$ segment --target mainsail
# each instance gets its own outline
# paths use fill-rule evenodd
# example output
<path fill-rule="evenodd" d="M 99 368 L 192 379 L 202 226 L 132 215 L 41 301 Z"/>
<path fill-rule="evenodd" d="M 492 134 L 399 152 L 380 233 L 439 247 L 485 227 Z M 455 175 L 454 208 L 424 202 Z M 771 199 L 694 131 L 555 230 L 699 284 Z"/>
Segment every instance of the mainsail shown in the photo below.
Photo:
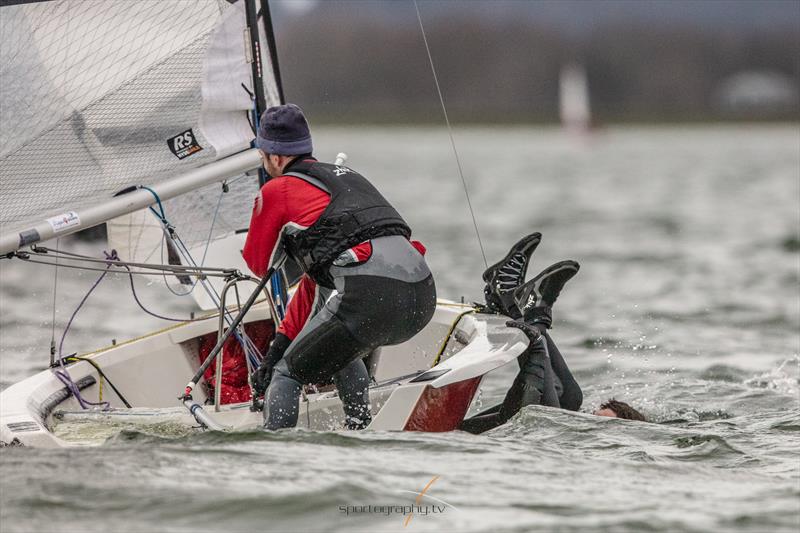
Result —
<path fill-rule="evenodd" d="M 254 135 L 252 124 L 256 92 L 251 65 L 253 58 L 246 16 L 245 0 L 130 0 L 126 1 L 60 0 L 2 6 L 0 12 L 0 232 L 4 236 L 58 214 L 67 216 L 50 223 L 70 227 L 70 212 L 101 205 L 131 186 L 153 186 L 194 169 L 198 169 L 249 148 Z M 183 231 L 182 238 L 190 245 L 246 227 L 259 179 L 243 175 L 232 177 L 226 194 L 217 183 L 165 203 L 171 222 Z M 280 103 L 280 92 L 263 23 L 259 23 L 264 100 L 268 106 Z"/>

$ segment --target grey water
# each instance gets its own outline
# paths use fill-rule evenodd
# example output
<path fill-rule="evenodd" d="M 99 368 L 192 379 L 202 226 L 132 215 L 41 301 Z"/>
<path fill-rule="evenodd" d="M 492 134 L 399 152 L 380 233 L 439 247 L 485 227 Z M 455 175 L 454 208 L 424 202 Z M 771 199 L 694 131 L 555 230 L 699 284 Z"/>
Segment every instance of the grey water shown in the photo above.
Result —
<path fill-rule="evenodd" d="M 50 531 L 578 531 L 798 531 L 800 520 L 800 127 L 793 125 L 614 127 L 576 139 L 555 128 L 497 127 L 456 128 L 455 137 L 487 260 L 494 263 L 523 234 L 540 230 L 545 238 L 534 256 L 529 277 L 557 260 L 573 258 L 583 266 L 556 302 L 552 334 L 584 391 L 584 413 L 575 413 L 528 406 L 506 425 L 484 435 L 407 433 L 286 431 L 277 433 L 188 434 L 161 427 L 119 431 L 98 447 L 50 450 L 14 448 L 0 449 L 0 529 L 3 533 Z M 441 297 L 481 301 L 484 264 L 446 131 L 439 128 L 327 128 L 314 130 L 318 157 L 331 160 L 339 150 L 350 154 L 349 165 L 370 177 L 409 221 L 425 246 Z M 53 308 L 53 269 L 2 259 L 0 263 L 0 387 L 4 388 L 47 367 Z M 132 301 L 126 278 L 109 276 L 91 296 L 66 336 L 64 352 L 83 351 L 138 335 L 165 324 L 141 313 Z M 55 310 L 56 340 L 97 273 L 60 270 Z M 192 308 L 187 299 L 171 296 L 157 279 L 138 282 L 143 301 L 167 315 L 186 316 Z M 611 396 L 642 409 L 650 424 L 601 418 L 588 413 Z M 500 401 L 515 370 L 509 366 L 486 378 L 474 408 Z M 103 243 L 61 242 L 63 246 L 100 255 Z M 410 521 L 403 512 L 433 480 Z"/>

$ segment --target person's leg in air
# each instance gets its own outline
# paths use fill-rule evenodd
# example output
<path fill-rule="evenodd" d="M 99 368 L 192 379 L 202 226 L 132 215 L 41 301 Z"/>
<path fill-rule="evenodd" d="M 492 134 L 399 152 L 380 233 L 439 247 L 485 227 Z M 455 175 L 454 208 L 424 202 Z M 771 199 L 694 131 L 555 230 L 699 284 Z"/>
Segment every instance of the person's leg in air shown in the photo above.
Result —
<path fill-rule="evenodd" d="M 482 275 L 485 285 L 484 292 L 487 308 L 492 311 L 501 313 L 515 319 L 520 318 L 521 314 L 514 300 L 514 291 L 523 284 L 531 256 L 538 246 L 541 240 L 541 234 L 537 232 L 525 236 L 514 244 L 504 258 L 486 269 Z"/>
<path fill-rule="evenodd" d="M 558 393 L 561 408 L 573 411 L 578 411 L 582 405 L 583 399 L 582 391 L 561 354 L 548 332 L 542 334 L 546 339 L 551 364 L 557 380 L 557 384 L 556 388 L 560 389 Z"/>
<path fill-rule="evenodd" d="M 579 266 L 575 261 L 562 261 L 547 268 L 529 282 L 517 288 L 514 293 L 516 303 L 523 320 L 510 321 L 506 325 L 521 329 L 530 340 L 529 348 L 519 357 L 520 370 L 500 407 L 463 421 L 460 429 L 471 432 L 479 433 L 505 423 L 524 406 L 536 404 L 562 408 L 559 396 L 565 397 L 570 408 L 574 405 L 580 390 L 552 340 L 545 333 L 552 323 L 552 307 L 566 282 L 578 272 Z M 550 351 L 552 347 L 557 355 L 559 371 L 556 373 Z"/>

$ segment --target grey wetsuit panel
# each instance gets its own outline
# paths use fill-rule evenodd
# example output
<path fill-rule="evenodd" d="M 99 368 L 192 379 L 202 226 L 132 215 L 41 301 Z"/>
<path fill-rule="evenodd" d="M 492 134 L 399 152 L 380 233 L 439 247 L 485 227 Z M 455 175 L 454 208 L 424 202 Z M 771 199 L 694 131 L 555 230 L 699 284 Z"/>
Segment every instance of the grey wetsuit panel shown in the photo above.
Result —
<path fill-rule="evenodd" d="M 336 278 L 358 275 L 369 275 L 385 277 L 411 283 L 421 281 L 427 278 L 431 273 L 423 256 L 411 244 L 404 236 L 387 236 L 378 238 L 372 240 L 372 255 L 366 262 L 348 266 L 331 266 L 330 271 L 338 290 L 341 284 L 336 282 Z"/>
<path fill-rule="evenodd" d="M 269 430 L 293 426 L 297 419 L 296 407 L 302 383 L 320 383 L 334 376 L 349 420 L 357 427 L 369 421 L 366 369 L 361 359 L 380 346 L 404 342 L 420 331 L 432 318 L 436 305 L 435 283 L 423 257 L 402 235 L 372 239 L 372 255 L 365 262 L 341 267 L 335 266 L 330 269 L 336 289 L 332 291 L 319 286 L 313 314 L 287 349 L 283 359 L 276 367 L 268 393 L 269 408 L 265 425 Z"/>

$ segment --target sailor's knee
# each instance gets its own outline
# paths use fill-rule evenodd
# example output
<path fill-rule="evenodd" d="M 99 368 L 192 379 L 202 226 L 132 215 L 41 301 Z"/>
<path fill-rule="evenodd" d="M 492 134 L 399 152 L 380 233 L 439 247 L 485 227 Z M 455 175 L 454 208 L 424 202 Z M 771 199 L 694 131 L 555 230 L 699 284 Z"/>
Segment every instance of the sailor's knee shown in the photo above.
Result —
<path fill-rule="evenodd" d="M 298 384 L 298 386 L 302 386 L 302 383 L 295 374 L 290 368 L 289 363 L 286 358 L 282 358 L 274 367 L 273 372 L 272 381 L 279 380 L 289 380 L 294 382 Z"/>

